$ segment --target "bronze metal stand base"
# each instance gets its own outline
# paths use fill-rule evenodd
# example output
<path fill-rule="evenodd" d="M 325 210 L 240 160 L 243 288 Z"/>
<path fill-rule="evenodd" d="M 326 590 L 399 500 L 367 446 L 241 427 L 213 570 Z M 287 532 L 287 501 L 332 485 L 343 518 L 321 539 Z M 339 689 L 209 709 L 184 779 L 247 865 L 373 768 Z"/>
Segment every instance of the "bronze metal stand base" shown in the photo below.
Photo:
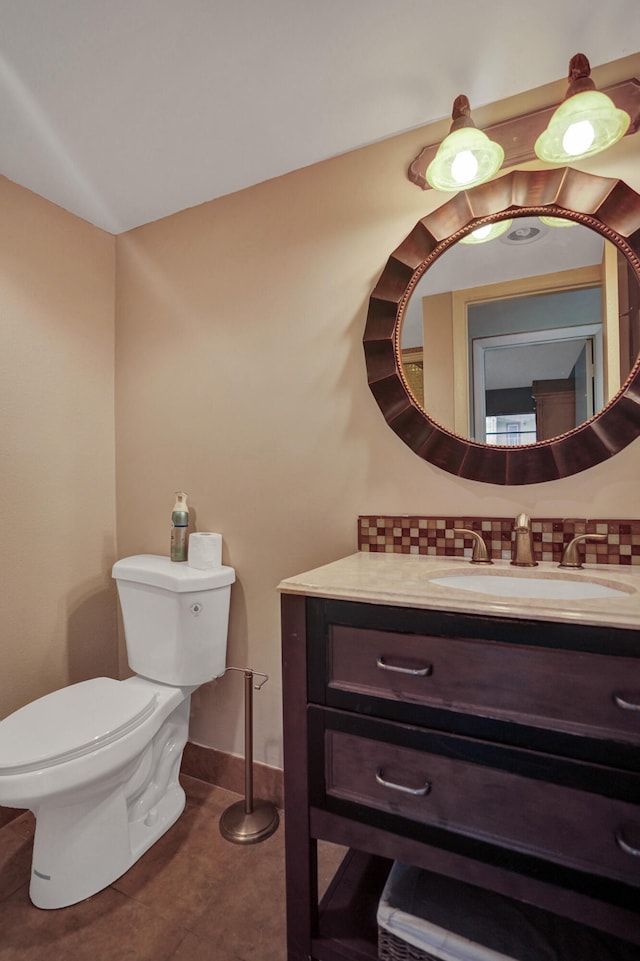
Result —
<path fill-rule="evenodd" d="M 260 842 L 271 836 L 279 826 L 279 818 L 277 810 L 272 804 L 266 801 L 257 800 L 253 802 L 253 810 L 247 811 L 247 806 L 245 800 L 234 803 L 223 812 L 220 821 L 220 830 L 222 835 L 226 840 L 240 844 L 251 844 Z"/>

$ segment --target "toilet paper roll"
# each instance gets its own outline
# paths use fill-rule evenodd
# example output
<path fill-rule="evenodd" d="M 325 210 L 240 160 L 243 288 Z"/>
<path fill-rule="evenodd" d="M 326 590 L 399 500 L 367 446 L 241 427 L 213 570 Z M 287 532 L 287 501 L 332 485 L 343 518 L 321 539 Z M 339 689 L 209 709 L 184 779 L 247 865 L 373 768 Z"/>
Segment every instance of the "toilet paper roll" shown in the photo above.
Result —
<path fill-rule="evenodd" d="M 222 534 L 211 532 L 195 532 L 190 535 L 188 545 L 188 566 L 202 571 L 220 566 L 222 557 Z"/>

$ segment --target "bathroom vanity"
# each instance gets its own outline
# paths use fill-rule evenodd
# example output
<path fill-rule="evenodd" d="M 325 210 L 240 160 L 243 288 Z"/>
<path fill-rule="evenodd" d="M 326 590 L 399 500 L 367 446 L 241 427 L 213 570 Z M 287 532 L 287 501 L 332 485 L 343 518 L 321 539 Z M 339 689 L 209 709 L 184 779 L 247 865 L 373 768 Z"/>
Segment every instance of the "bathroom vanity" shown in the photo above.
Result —
<path fill-rule="evenodd" d="M 397 860 L 531 903 L 565 918 L 640 944 L 640 571 L 610 566 L 565 573 L 550 564 L 519 571 L 502 561 L 485 569 L 496 581 L 496 595 L 435 584 L 432 578 L 474 570 L 465 560 L 394 554 L 358 554 L 282 582 L 282 616 L 288 961 L 365 961 L 377 958 L 375 911 L 391 862 Z M 550 578 L 613 587 L 620 593 L 600 598 L 500 597 L 500 578 Z M 318 907 L 317 844 L 320 839 L 345 846 L 347 855 Z"/>

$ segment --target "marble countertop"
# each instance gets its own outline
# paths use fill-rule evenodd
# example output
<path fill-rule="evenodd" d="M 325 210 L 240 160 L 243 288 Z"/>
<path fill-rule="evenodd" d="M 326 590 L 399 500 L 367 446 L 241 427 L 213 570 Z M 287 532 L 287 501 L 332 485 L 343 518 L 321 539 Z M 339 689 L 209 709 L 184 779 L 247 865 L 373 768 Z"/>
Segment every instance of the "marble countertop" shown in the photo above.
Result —
<path fill-rule="evenodd" d="M 550 621 L 612 626 L 633 629 L 640 629 L 640 567 L 609 565 L 589 565 L 577 570 L 561 569 L 555 564 L 544 562 L 533 568 L 516 568 L 507 560 L 496 561 L 491 565 L 472 565 L 468 559 L 385 553 L 359 552 L 310 571 L 284 579 L 278 587 L 280 592 L 389 605 Z M 555 599 L 547 597 L 506 597 L 500 594 L 500 575 L 518 578 L 544 578 L 595 583 L 621 591 L 623 595 L 582 599 Z M 433 584 L 432 578 L 462 574 L 479 574 L 498 578 L 496 595 Z"/>

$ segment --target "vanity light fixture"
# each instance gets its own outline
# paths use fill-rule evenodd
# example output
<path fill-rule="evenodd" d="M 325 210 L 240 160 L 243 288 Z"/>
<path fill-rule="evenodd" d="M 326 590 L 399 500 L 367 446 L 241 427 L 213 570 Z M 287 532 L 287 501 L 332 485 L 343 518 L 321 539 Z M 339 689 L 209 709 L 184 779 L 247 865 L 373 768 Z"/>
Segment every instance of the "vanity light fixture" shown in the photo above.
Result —
<path fill-rule="evenodd" d="M 586 55 L 578 53 L 571 60 L 569 66 L 569 86 L 564 100 L 552 116 L 546 129 L 537 139 L 534 148 L 538 158 L 547 162 L 564 164 L 589 157 L 606 149 L 620 140 L 628 130 L 631 120 L 629 114 L 618 108 L 607 95 L 597 90 L 590 76 L 590 65 Z"/>
<path fill-rule="evenodd" d="M 494 176 L 504 162 L 504 149 L 497 143 L 490 140 L 485 133 L 476 128 L 470 114 L 470 106 L 468 98 L 464 95 L 459 95 L 453 103 L 451 131 L 440 145 L 434 158 L 426 170 L 426 179 L 431 187 L 445 191 L 454 191 L 479 185 Z"/>
<path fill-rule="evenodd" d="M 467 115 L 470 126 L 462 127 L 460 133 L 473 132 L 484 135 L 504 150 L 504 161 L 495 168 L 515 168 L 536 159 L 534 144 L 544 139 L 542 135 L 558 108 L 558 99 L 553 104 L 484 126 L 482 131 L 474 130 L 471 118 Z M 630 75 L 596 91 L 590 76 L 590 68 L 586 56 L 581 63 L 582 78 L 576 78 L 578 89 L 571 85 L 572 92 L 562 105 L 566 108 L 574 100 L 579 105 L 587 93 L 601 104 L 600 95 L 604 97 L 605 102 L 610 98 L 614 105 L 614 115 L 623 114 L 624 126 L 622 134 L 632 135 L 640 131 L 640 79 Z M 435 166 L 434 161 L 444 144 L 433 142 L 422 148 L 407 170 L 408 179 L 425 191 L 436 187 L 445 190 L 463 190 L 472 185 L 455 183 L 450 187 L 435 183 L 426 176 Z M 445 144 L 456 130 L 456 117 L 460 112 L 454 103 L 452 133 L 444 140 Z M 563 160 L 562 164 L 568 166 L 580 157 L 574 155 Z M 468 110 L 467 97 L 457 99 L 465 101 Z M 597 132 L 594 127 L 594 135 L 597 139 Z M 559 98 L 563 95 L 560 88 Z M 632 120 L 627 123 L 628 116 Z"/>
<path fill-rule="evenodd" d="M 461 239 L 459 243 L 468 244 L 478 244 L 487 242 L 495 239 L 505 233 L 511 226 L 513 221 L 509 219 L 480 227 L 470 233 Z"/>

